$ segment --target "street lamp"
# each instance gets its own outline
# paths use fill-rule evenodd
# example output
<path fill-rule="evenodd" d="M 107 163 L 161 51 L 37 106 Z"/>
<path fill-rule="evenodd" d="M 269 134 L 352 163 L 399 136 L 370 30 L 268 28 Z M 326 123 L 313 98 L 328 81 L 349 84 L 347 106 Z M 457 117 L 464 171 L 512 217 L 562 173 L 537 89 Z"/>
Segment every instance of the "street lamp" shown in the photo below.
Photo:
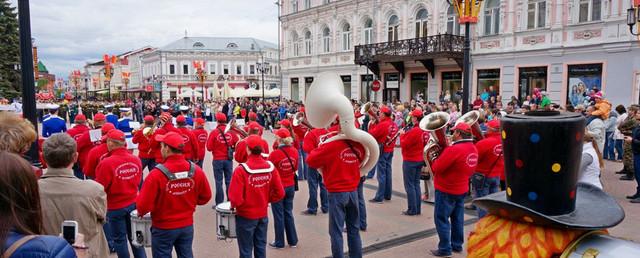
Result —
<path fill-rule="evenodd" d="M 200 84 L 202 92 L 202 102 L 204 103 L 205 100 L 205 96 L 204 83 L 207 77 L 206 72 L 204 69 L 205 63 L 205 61 L 193 61 L 193 65 L 196 70 L 196 78 Z M 194 103 L 195 101 L 195 93 L 194 89 L 192 89 L 193 95 Z"/>
<path fill-rule="evenodd" d="M 629 27 L 630 31 L 631 34 L 635 36 L 640 36 L 640 0 L 635 0 L 632 6 L 632 7 L 627 10 L 627 23 Z M 634 32 L 633 27 L 637 24 L 639 25 L 634 34 Z"/>
<path fill-rule="evenodd" d="M 465 38 L 463 50 L 464 50 L 463 69 L 464 74 L 463 77 L 463 81 L 462 112 L 465 113 L 469 110 L 469 105 L 470 81 L 471 73 L 470 69 L 471 65 L 470 48 L 470 27 L 472 23 L 475 24 L 478 20 L 478 14 L 482 4 L 483 0 L 447 0 L 448 3 L 454 7 L 458 15 L 458 20 L 460 24 L 465 24 Z"/>
<path fill-rule="evenodd" d="M 261 53 L 261 62 L 257 62 L 256 64 L 257 70 L 258 71 L 261 73 L 262 77 L 262 100 L 265 101 L 265 73 L 269 71 L 269 63 L 264 61 L 264 53 Z"/>
<path fill-rule="evenodd" d="M 105 84 L 108 88 L 108 97 L 110 102 L 111 100 L 111 90 L 110 83 L 111 79 L 114 74 L 112 64 L 115 64 L 118 60 L 116 56 L 111 56 L 111 57 L 107 54 L 106 53 L 103 57 L 104 65 L 104 74 L 105 78 L 104 80 Z"/>
<path fill-rule="evenodd" d="M 367 88 L 366 86 L 367 91 L 366 93 L 367 101 L 370 101 L 370 96 L 371 88 L 369 77 L 369 69 L 370 65 L 374 62 L 374 58 L 376 53 L 376 51 L 375 47 L 367 47 L 364 47 L 360 48 L 360 56 L 363 63 L 365 63 L 367 69 L 366 70 L 365 80 L 367 81 Z M 368 50 L 365 52 L 365 48 Z"/>
<path fill-rule="evenodd" d="M 277 64 L 277 68 L 276 72 L 278 73 L 280 84 L 280 92 L 279 101 L 283 100 L 282 99 L 283 78 L 283 76 L 281 72 L 281 31 L 280 33 L 281 27 L 281 17 L 280 19 L 281 13 L 281 9 L 282 3 L 281 5 L 280 0 L 277 0 L 274 4 L 277 6 L 278 10 L 278 54 L 277 58 L 278 58 Z"/>

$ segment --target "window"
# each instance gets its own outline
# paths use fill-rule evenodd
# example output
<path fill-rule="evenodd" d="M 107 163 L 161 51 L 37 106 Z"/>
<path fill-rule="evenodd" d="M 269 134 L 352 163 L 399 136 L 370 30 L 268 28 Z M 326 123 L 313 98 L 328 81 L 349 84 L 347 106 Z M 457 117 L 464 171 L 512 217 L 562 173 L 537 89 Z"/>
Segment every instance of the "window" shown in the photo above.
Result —
<path fill-rule="evenodd" d="M 300 55 L 300 51 L 299 38 L 297 33 L 295 32 L 293 32 L 292 39 L 292 53 L 294 57 L 298 57 Z"/>
<path fill-rule="evenodd" d="M 204 48 L 204 44 L 200 42 L 196 42 L 193 44 L 193 48 Z"/>
<path fill-rule="evenodd" d="M 324 28 L 323 33 L 323 52 L 326 53 L 330 52 L 331 48 L 330 47 L 331 40 L 330 29 L 328 28 Z"/>
<path fill-rule="evenodd" d="M 327 4 L 330 3 L 330 0 L 323 0 L 323 4 Z"/>
<path fill-rule="evenodd" d="M 183 75 L 188 75 L 189 73 L 189 65 L 187 64 L 183 64 Z"/>
<path fill-rule="evenodd" d="M 238 45 L 237 44 L 232 42 L 233 43 L 228 43 L 226 47 L 226 48 L 233 49 L 238 48 Z"/>
<path fill-rule="evenodd" d="M 304 0 L 304 9 L 308 9 L 311 8 L 311 0 Z"/>
<path fill-rule="evenodd" d="M 291 2 L 292 10 L 292 12 L 298 12 L 298 2 L 299 1 L 295 0 Z"/>
<path fill-rule="evenodd" d="M 174 64 L 170 64 L 169 67 L 169 74 L 171 75 L 175 75 L 176 73 L 175 68 L 176 68 Z"/>
<path fill-rule="evenodd" d="M 223 73 L 224 75 L 228 75 L 229 73 L 229 66 L 228 64 L 224 64 L 223 67 Z"/>
<path fill-rule="evenodd" d="M 579 22 L 599 21 L 601 18 L 601 0 L 580 0 L 579 5 Z"/>
<path fill-rule="evenodd" d="M 241 75 L 242 73 L 242 65 L 236 65 L 236 75 Z"/>
<path fill-rule="evenodd" d="M 428 14 L 426 9 L 420 9 L 417 14 L 416 17 L 415 26 L 415 36 L 416 38 L 425 37 L 428 35 Z"/>
<path fill-rule="evenodd" d="M 310 31 L 306 31 L 304 39 L 305 53 L 307 55 L 311 55 L 312 53 L 312 46 L 311 33 Z"/>
<path fill-rule="evenodd" d="M 373 22 L 371 19 L 367 19 L 364 24 L 364 44 L 372 44 L 373 42 Z"/>
<path fill-rule="evenodd" d="M 447 16 L 447 33 L 449 34 L 456 35 L 460 35 L 460 24 L 459 24 L 457 15 L 453 6 L 448 7 Z"/>
<path fill-rule="evenodd" d="M 249 66 L 250 74 L 253 75 L 255 74 L 255 64 L 254 66 L 253 64 Z"/>
<path fill-rule="evenodd" d="M 484 26 L 484 31 L 485 35 L 493 35 L 498 34 L 499 30 L 500 22 L 500 0 L 488 0 L 485 5 Z"/>
<path fill-rule="evenodd" d="M 527 25 L 527 29 L 532 29 L 541 28 L 545 27 L 546 17 L 546 0 L 529 0 L 528 5 Z"/>
<path fill-rule="evenodd" d="M 350 26 L 347 22 L 345 25 L 344 23 L 342 34 L 342 50 L 345 51 L 349 51 L 351 48 L 351 31 Z"/>
<path fill-rule="evenodd" d="M 398 40 L 399 26 L 399 21 L 398 16 L 394 15 L 393 15 L 389 18 L 388 25 L 388 40 L 389 42 Z"/>
<path fill-rule="evenodd" d="M 215 63 L 210 63 L 209 66 L 209 74 L 214 75 L 216 74 L 216 69 L 217 71 L 216 67 L 217 68 Z"/>

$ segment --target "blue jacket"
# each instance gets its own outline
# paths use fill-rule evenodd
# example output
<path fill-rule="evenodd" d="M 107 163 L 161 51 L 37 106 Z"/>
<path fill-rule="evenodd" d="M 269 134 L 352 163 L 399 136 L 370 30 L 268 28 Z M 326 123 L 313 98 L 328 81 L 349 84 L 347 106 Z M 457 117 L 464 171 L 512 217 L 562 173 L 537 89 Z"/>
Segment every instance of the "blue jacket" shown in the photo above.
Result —
<path fill-rule="evenodd" d="M 26 242 L 13 253 L 13 255 L 6 258 L 73 258 L 77 257 L 73 249 L 63 238 L 52 236 L 41 235 Z M 3 247 L 2 252 L 10 247 L 15 242 L 25 235 L 11 231 Z"/>
<path fill-rule="evenodd" d="M 43 125 L 42 132 L 42 136 L 44 137 L 48 137 L 56 133 L 66 132 L 67 128 L 66 127 L 66 122 L 61 118 L 57 116 L 53 115 L 50 116 L 43 120 L 42 125 Z"/>
<path fill-rule="evenodd" d="M 129 121 L 130 123 L 130 119 L 128 118 L 122 118 L 117 121 L 116 128 L 126 134 L 128 139 L 132 137 L 131 133 L 133 130 L 130 126 Z"/>
<path fill-rule="evenodd" d="M 194 125 L 193 118 L 189 115 L 187 116 L 186 117 L 186 124 L 190 126 L 193 126 Z"/>
<path fill-rule="evenodd" d="M 118 116 L 115 115 L 110 113 L 105 116 L 107 122 L 111 123 L 112 124 L 117 128 L 118 126 Z"/>

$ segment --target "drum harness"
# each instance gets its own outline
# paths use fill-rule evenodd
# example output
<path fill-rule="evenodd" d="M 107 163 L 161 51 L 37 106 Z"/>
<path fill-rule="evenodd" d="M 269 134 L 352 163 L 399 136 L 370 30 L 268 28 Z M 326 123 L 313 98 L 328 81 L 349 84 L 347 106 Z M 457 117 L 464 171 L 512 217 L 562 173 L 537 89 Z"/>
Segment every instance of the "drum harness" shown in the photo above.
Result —
<path fill-rule="evenodd" d="M 189 171 L 180 172 L 176 173 L 171 173 L 168 168 L 161 164 L 156 165 L 155 169 L 156 168 L 162 172 L 169 180 L 170 181 L 188 178 L 192 178 L 193 177 L 195 173 L 196 167 L 193 162 L 189 162 Z"/>

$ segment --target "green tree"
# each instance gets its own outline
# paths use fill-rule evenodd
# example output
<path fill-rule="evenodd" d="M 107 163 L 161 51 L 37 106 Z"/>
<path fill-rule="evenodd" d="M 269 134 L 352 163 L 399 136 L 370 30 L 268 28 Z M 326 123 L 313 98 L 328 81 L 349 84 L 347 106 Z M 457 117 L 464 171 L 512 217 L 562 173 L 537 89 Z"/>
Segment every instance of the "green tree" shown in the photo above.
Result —
<path fill-rule="evenodd" d="M 21 92 L 21 77 L 20 72 L 17 68 L 20 61 L 20 45 L 18 28 L 19 28 L 16 9 L 15 7 L 11 7 L 8 0 L 0 0 L 0 97 L 11 98 L 19 96 Z"/>

